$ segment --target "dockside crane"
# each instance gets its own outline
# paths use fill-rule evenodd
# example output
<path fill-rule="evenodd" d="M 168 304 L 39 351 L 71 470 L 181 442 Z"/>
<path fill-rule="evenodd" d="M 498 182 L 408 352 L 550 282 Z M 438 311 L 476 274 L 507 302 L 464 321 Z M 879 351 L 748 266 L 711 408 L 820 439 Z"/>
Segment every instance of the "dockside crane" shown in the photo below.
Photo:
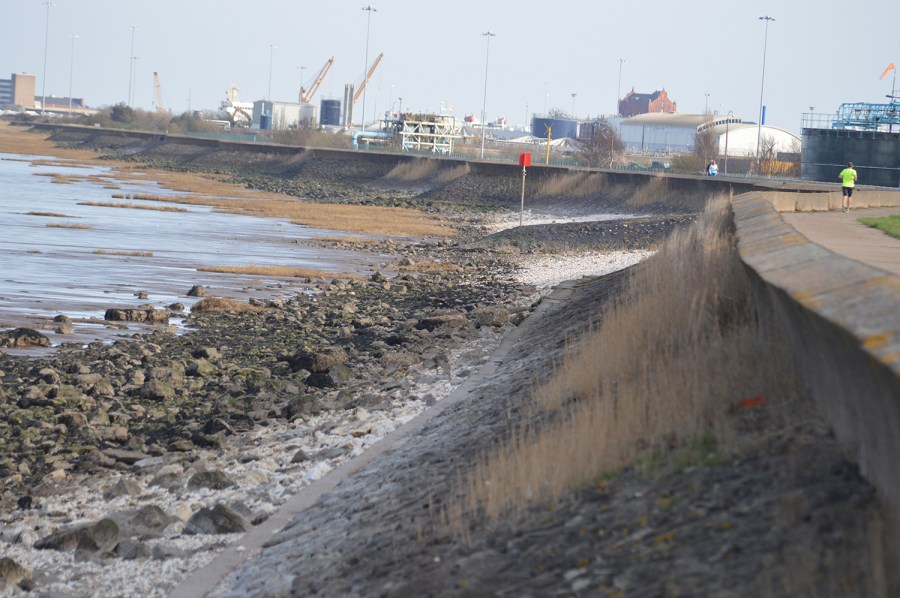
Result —
<path fill-rule="evenodd" d="M 334 61 L 334 57 L 330 57 L 326 62 L 319 72 L 309 91 L 305 90 L 301 85 L 299 96 L 300 103 L 309 103 L 319 88 L 332 65 Z"/>
<path fill-rule="evenodd" d="M 376 69 L 385 54 L 382 51 L 375 60 L 372 65 L 359 87 L 356 91 L 353 97 L 353 102 L 354 104 L 358 101 L 362 94 L 368 82 L 371 78 Z"/>
<path fill-rule="evenodd" d="M 154 89 L 155 96 L 156 112 L 161 114 L 166 113 L 163 101 L 160 80 L 157 72 L 155 70 L 153 73 Z"/>

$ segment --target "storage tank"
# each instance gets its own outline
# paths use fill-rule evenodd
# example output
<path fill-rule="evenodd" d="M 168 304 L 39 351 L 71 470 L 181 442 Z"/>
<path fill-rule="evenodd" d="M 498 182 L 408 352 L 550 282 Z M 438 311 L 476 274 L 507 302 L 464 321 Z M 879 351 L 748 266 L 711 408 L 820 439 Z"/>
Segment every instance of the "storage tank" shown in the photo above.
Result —
<path fill-rule="evenodd" d="M 566 137 L 573 139 L 577 138 L 578 126 L 578 121 L 569 119 L 538 117 L 534 117 L 532 121 L 532 136 L 546 139 L 547 135 L 547 127 L 552 127 L 551 134 L 551 139 L 560 139 Z"/>
<path fill-rule="evenodd" d="M 341 114 L 341 101 L 333 99 L 321 99 L 321 125 L 325 125 L 340 126 Z"/>

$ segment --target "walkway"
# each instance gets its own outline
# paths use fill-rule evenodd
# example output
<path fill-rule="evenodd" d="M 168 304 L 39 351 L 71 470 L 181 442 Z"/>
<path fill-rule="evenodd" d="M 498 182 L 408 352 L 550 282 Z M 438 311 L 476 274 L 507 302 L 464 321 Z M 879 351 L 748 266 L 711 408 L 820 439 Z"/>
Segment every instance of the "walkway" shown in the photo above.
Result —
<path fill-rule="evenodd" d="M 811 241 L 834 252 L 855 260 L 900 276 L 900 240 L 886 234 L 881 231 L 861 224 L 857 219 L 864 216 L 878 217 L 892 215 L 900 215 L 900 207 L 852 210 L 849 214 L 838 211 L 826 212 L 781 213 L 784 220 Z"/>

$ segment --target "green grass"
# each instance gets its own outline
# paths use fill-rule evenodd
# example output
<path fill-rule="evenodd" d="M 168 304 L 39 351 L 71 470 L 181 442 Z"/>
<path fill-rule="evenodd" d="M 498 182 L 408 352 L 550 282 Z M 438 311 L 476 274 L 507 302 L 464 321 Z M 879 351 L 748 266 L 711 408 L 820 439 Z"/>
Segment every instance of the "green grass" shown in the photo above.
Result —
<path fill-rule="evenodd" d="M 893 237 L 900 239 L 900 215 L 892 215 L 884 217 L 862 217 L 857 220 L 863 224 L 880 230 Z"/>

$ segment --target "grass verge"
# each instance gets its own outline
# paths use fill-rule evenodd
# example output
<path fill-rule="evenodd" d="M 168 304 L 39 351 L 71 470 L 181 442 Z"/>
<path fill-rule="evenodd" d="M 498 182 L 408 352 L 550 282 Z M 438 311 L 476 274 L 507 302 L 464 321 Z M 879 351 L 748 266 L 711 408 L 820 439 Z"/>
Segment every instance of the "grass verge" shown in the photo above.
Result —
<path fill-rule="evenodd" d="M 892 215 L 884 217 L 862 217 L 858 219 L 864 225 L 878 229 L 895 238 L 900 239 L 900 215 Z"/>
<path fill-rule="evenodd" d="M 146 210 L 168 212 L 188 212 L 188 209 L 171 206 L 152 206 L 129 203 L 96 202 L 95 202 L 78 202 L 78 205 L 94 206 L 99 207 L 122 208 Z"/>

